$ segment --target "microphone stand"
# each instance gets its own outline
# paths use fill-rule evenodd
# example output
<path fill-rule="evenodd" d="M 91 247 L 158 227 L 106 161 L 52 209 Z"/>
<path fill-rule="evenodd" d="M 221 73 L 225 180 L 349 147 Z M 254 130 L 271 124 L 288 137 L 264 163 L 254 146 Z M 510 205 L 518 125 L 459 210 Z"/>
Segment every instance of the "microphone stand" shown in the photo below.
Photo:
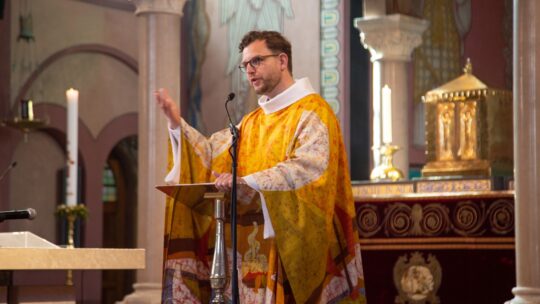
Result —
<path fill-rule="evenodd" d="M 3 180 L 3 179 L 10 170 L 14 168 L 17 164 L 17 162 L 15 161 L 13 162 L 4 170 L 0 176 L 0 181 Z"/>
<path fill-rule="evenodd" d="M 231 224 L 232 246 L 232 262 L 231 285 L 231 290 L 232 304 L 239 304 L 238 272 L 237 265 L 237 167 L 238 163 L 237 156 L 238 149 L 239 131 L 232 122 L 227 107 L 227 103 L 234 98 L 234 93 L 231 93 L 225 104 L 226 111 L 229 119 L 229 127 L 232 137 L 231 148 L 230 146 L 229 153 L 231 155 L 232 165 L 231 163 L 232 171 L 231 203 Z"/>
<path fill-rule="evenodd" d="M 239 136 L 238 130 L 235 125 L 230 124 L 231 133 L 232 137 L 231 152 L 232 164 L 232 176 L 231 199 L 231 223 L 232 245 L 232 251 L 233 249 L 232 258 L 232 284 L 231 288 L 232 294 L 232 303 L 237 304 L 239 299 L 238 284 L 237 256 L 237 167 L 238 163 L 237 156 L 237 147 Z"/>

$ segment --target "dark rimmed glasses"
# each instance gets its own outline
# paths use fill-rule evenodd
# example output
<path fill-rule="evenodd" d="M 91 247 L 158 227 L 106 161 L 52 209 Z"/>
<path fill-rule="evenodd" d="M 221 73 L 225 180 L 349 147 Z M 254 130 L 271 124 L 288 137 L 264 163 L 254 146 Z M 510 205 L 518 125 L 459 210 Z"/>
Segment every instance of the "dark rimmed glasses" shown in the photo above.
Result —
<path fill-rule="evenodd" d="M 279 56 L 279 54 L 268 54 L 270 55 L 266 55 L 256 56 L 254 57 L 248 61 L 244 62 L 242 62 L 240 66 L 237 67 L 243 72 L 246 72 L 248 64 L 253 68 L 255 69 L 267 58 L 272 57 Z"/>

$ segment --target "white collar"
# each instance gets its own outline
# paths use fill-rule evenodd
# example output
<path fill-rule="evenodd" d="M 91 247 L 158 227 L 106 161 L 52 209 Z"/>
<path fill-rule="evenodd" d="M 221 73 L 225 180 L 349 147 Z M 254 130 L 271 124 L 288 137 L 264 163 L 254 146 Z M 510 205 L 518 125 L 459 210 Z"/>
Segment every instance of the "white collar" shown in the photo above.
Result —
<path fill-rule="evenodd" d="M 263 110 L 265 114 L 270 114 L 278 111 L 291 105 L 302 98 L 308 95 L 316 93 L 307 77 L 296 80 L 294 84 L 273 98 L 271 99 L 264 95 L 259 98 L 258 103 Z"/>

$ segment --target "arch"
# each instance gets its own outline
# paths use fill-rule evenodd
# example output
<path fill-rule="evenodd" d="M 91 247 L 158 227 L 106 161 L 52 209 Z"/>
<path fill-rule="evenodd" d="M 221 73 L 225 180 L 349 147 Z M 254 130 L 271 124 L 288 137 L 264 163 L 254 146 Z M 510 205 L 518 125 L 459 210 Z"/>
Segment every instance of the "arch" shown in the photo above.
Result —
<path fill-rule="evenodd" d="M 95 216 L 87 220 L 88 224 L 95 228 L 92 232 L 86 231 L 85 240 L 89 246 L 101 246 L 102 242 L 102 233 L 103 225 L 101 197 L 101 191 L 102 171 L 109 155 L 118 142 L 127 137 L 133 135 L 138 135 L 138 113 L 127 113 L 117 117 L 108 123 L 100 132 L 97 137 L 92 143 L 92 150 L 87 152 L 81 150 L 81 153 L 88 153 L 86 156 L 93 159 L 87 163 L 92 164 L 91 168 L 87 168 L 85 185 L 87 190 L 86 197 L 88 207 L 92 209 Z"/>
<path fill-rule="evenodd" d="M 107 159 L 113 148 L 123 139 L 130 136 L 138 135 L 138 113 L 125 113 L 108 122 L 101 130 L 97 136 L 96 140 L 98 145 L 100 148 L 99 161 L 104 163 Z"/>
<path fill-rule="evenodd" d="M 65 48 L 56 52 L 48 57 L 32 72 L 19 91 L 16 97 L 15 101 L 21 100 L 36 79 L 53 63 L 66 56 L 82 53 L 96 53 L 108 56 L 119 61 L 125 65 L 136 74 L 138 74 L 138 64 L 136 60 L 121 50 L 108 46 L 100 44 L 82 44 Z M 16 107 L 18 103 L 14 102 L 14 107 Z"/>

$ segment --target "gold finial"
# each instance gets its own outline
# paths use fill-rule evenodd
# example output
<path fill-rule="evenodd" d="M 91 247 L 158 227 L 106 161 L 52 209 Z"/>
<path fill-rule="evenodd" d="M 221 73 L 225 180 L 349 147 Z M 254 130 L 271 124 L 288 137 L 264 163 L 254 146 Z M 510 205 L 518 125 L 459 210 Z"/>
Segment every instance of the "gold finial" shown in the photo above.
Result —
<path fill-rule="evenodd" d="M 467 60 L 465 66 L 463 70 L 465 74 L 472 74 L 472 66 L 470 58 L 467 58 Z"/>

